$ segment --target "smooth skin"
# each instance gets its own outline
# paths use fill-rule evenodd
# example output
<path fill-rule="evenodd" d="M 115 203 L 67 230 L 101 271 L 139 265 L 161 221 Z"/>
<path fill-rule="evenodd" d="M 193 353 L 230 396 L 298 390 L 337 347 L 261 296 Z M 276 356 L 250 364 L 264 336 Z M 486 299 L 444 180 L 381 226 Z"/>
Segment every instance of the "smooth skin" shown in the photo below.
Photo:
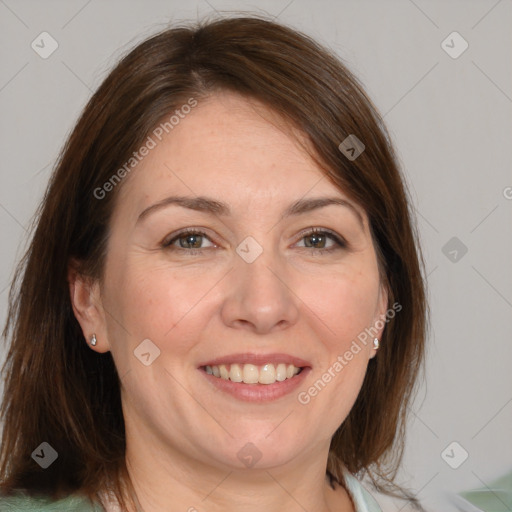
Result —
<path fill-rule="evenodd" d="M 351 200 L 325 176 L 278 117 L 256 101 L 223 91 L 201 101 L 138 165 L 121 185 L 110 227 L 104 280 L 91 282 L 70 270 L 70 290 L 74 311 L 86 339 L 96 332 L 96 352 L 111 351 L 121 379 L 127 446 L 126 461 L 143 512 L 185 511 L 290 512 L 307 510 L 347 512 L 355 510 L 349 496 L 343 487 L 331 490 L 325 474 L 330 438 L 347 416 L 361 388 L 369 359 L 376 355 L 370 341 L 307 405 L 300 404 L 296 395 L 312 386 L 349 348 L 359 333 L 372 326 L 386 312 L 387 294 L 380 280 L 376 254 L 364 209 Z M 216 389 L 199 368 L 200 362 L 235 353 L 277 353 L 291 354 L 310 362 L 311 371 L 300 389 L 273 401 L 254 403 L 242 401 Z M 139 218 L 141 212 L 171 196 L 206 196 L 228 205 L 231 215 L 192 210 L 175 204 L 154 208 Z M 286 208 L 296 200 L 336 196 L 351 205 L 330 205 L 281 219 Z M 253 263 L 247 263 L 235 250 L 250 235 L 264 251 Z M 133 352 L 147 338 L 160 349 L 160 355 L 146 367 Z M 254 467 L 247 468 L 236 454 L 250 441 L 262 456 Z M 331 231 L 346 244 L 342 246 L 328 235 L 310 235 L 312 228 Z M 182 228 L 198 229 L 207 235 L 185 235 L 175 238 Z"/>

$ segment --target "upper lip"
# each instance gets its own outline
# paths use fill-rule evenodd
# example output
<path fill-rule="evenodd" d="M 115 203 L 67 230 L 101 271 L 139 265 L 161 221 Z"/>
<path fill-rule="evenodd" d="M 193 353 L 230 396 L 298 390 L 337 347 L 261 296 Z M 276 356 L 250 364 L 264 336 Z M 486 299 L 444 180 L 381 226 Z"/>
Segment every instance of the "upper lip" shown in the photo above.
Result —
<path fill-rule="evenodd" d="M 311 363 L 301 358 L 287 354 L 281 353 L 255 354 L 256 353 L 239 353 L 237 354 L 230 354 L 225 356 L 221 356 L 204 362 L 199 364 L 199 368 L 206 366 L 217 366 L 223 364 L 236 364 L 234 363 L 244 364 L 263 365 L 268 363 L 275 364 L 291 364 L 297 367 L 310 367 Z"/>

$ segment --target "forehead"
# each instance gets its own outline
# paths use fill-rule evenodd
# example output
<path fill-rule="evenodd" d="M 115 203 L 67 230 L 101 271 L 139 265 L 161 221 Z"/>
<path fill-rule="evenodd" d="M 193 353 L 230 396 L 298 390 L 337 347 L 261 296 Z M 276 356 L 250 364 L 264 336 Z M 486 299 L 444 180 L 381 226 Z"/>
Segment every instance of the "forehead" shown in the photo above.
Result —
<path fill-rule="evenodd" d="M 123 187 L 121 197 L 127 198 L 130 208 L 140 211 L 152 202 L 160 200 L 169 195 L 176 194 L 193 196 L 204 195 L 216 197 L 225 202 L 244 209 L 250 208 L 267 207 L 269 199 L 289 203 L 310 193 L 316 195 L 327 194 L 347 198 L 324 174 L 300 142 L 308 144 L 306 139 L 278 116 L 260 103 L 231 93 L 220 93 L 198 103 L 196 107 L 158 140 L 154 138 L 156 145 L 136 167 Z"/>

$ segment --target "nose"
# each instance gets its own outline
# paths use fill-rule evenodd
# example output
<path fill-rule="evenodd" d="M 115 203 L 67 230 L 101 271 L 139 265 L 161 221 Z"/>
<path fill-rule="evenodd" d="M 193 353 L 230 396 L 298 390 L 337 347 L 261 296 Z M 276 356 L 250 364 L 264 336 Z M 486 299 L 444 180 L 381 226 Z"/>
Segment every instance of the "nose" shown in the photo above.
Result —
<path fill-rule="evenodd" d="M 284 264 L 269 250 L 264 250 L 262 254 L 250 264 L 237 256 L 234 269 L 230 273 L 230 281 L 227 285 L 228 293 L 223 303 L 222 310 L 222 318 L 225 324 L 233 328 L 245 329 L 258 334 L 270 333 L 289 327 L 297 322 L 299 314 L 299 306 L 300 300 L 297 295 L 289 271 L 287 272 Z"/>

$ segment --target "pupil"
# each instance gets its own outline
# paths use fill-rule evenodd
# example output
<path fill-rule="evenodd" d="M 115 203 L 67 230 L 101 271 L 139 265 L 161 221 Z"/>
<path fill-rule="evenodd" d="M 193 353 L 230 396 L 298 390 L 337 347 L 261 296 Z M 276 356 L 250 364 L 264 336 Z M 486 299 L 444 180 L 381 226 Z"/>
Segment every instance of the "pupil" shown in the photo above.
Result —
<path fill-rule="evenodd" d="M 309 237 L 311 241 L 309 246 L 316 246 L 317 243 L 322 243 L 324 236 L 324 235 L 313 234 L 309 236 Z"/>
<path fill-rule="evenodd" d="M 199 235 L 187 235 L 185 238 L 185 243 L 188 247 L 185 248 L 191 248 L 188 246 L 192 246 L 193 248 L 197 248 L 197 239 L 199 239 L 202 237 Z"/>

